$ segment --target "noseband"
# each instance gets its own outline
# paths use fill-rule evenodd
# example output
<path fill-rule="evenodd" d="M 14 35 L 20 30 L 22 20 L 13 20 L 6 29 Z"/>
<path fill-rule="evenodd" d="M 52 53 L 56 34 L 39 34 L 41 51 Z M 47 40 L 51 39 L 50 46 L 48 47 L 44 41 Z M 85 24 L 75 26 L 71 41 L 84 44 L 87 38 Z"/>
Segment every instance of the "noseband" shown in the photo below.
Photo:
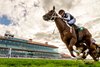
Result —
<path fill-rule="evenodd" d="M 54 21 L 56 17 L 57 17 L 55 12 L 53 12 L 53 14 L 52 14 L 50 19 L 51 21 L 54 17 Z"/>

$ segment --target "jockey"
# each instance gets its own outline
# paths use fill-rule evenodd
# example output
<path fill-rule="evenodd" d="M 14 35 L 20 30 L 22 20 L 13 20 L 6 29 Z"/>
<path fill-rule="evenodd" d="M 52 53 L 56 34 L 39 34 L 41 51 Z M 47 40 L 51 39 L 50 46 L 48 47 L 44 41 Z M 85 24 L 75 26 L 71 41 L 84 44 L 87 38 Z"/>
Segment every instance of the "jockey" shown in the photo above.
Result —
<path fill-rule="evenodd" d="M 65 11 L 63 10 L 61 10 L 57 13 L 59 13 L 64 21 L 69 24 L 70 28 L 70 32 L 72 32 L 72 26 L 76 27 L 74 28 L 77 29 L 77 27 L 75 24 L 76 20 L 70 13 L 65 13 Z"/>

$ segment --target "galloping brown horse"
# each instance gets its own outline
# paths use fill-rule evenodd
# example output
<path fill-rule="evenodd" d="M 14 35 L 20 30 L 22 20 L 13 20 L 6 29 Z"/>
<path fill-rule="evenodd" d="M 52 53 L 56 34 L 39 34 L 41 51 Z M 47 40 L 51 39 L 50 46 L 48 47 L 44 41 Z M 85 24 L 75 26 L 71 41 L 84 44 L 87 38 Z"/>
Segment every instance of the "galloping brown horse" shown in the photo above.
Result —
<path fill-rule="evenodd" d="M 79 37 L 78 39 L 82 39 L 79 41 L 80 40 L 77 41 L 77 37 L 75 31 L 73 27 L 72 32 L 71 34 L 70 30 L 70 26 L 69 28 L 68 24 L 67 24 L 63 21 L 64 20 L 60 18 L 55 11 L 55 7 L 53 7 L 53 10 L 51 10 L 43 16 L 43 18 L 45 21 L 54 20 L 57 27 L 60 33 L 61 38 L 62 40 L 66 45 L 70 53 L 74 58 L 75 56 L 73 53 L 74 49 L 73 48 L 74 44 L 77 48 L 78 47 L 77 43 L 78 42 L 82 41 L 82 42 L 86 43 L 86 44 L 89 50 L 90 48 L 92 51 L 97 52 L 93 50 L 95 50 L 96 49 L 92 46 L 91 37 L 92 37 L 89 31 L 85 28 L 81 31 L 77 33 L 79 34 L 78 38 Z"/>

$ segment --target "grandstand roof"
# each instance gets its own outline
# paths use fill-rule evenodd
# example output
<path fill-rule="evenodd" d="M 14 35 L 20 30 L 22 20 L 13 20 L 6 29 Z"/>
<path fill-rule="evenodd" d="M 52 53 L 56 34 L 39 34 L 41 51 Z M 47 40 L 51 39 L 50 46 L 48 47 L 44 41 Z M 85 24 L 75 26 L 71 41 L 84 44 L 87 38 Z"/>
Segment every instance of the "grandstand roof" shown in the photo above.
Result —
<path fill-rule="evenodd" d="M 42 43 L 33 41 L 31 42 L 27 42 L 33 45 L 35 44 L 39 45 L 44 46 L 55 48 L 59 48 L 57 47 L 56 46 L 45 43 Z"/>
<path fill-rule="evenodd" d="M 29 40 L 21 39 L 20 38 L 9 38 L 10 37 L 0 36 L 0 39 L 11 40 L 11 41 L 24 42 L 24 43 L 28 43 L 28 44 L 34 45 L 35 44 L 35 45 L 46 46 L 46 47 L 59 48 L 53 45 L 48 44 L 47 42 L 46 43 L 40 43 L 40 42 L 32 41 L 30 38 Z M 31 40 L 31 41 L 30 41 Z"/>

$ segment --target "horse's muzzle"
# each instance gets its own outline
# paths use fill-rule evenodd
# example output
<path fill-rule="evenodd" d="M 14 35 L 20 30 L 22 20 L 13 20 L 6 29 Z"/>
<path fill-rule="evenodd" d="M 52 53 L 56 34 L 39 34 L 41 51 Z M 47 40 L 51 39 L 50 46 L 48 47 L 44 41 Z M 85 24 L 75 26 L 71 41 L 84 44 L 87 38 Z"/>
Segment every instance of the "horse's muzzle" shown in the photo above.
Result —
<path fill-rule="evenodd" d="M 50 20 L 45 16 L 47 15 L 43 15 L 43 19 L 46 21 Z"/>

